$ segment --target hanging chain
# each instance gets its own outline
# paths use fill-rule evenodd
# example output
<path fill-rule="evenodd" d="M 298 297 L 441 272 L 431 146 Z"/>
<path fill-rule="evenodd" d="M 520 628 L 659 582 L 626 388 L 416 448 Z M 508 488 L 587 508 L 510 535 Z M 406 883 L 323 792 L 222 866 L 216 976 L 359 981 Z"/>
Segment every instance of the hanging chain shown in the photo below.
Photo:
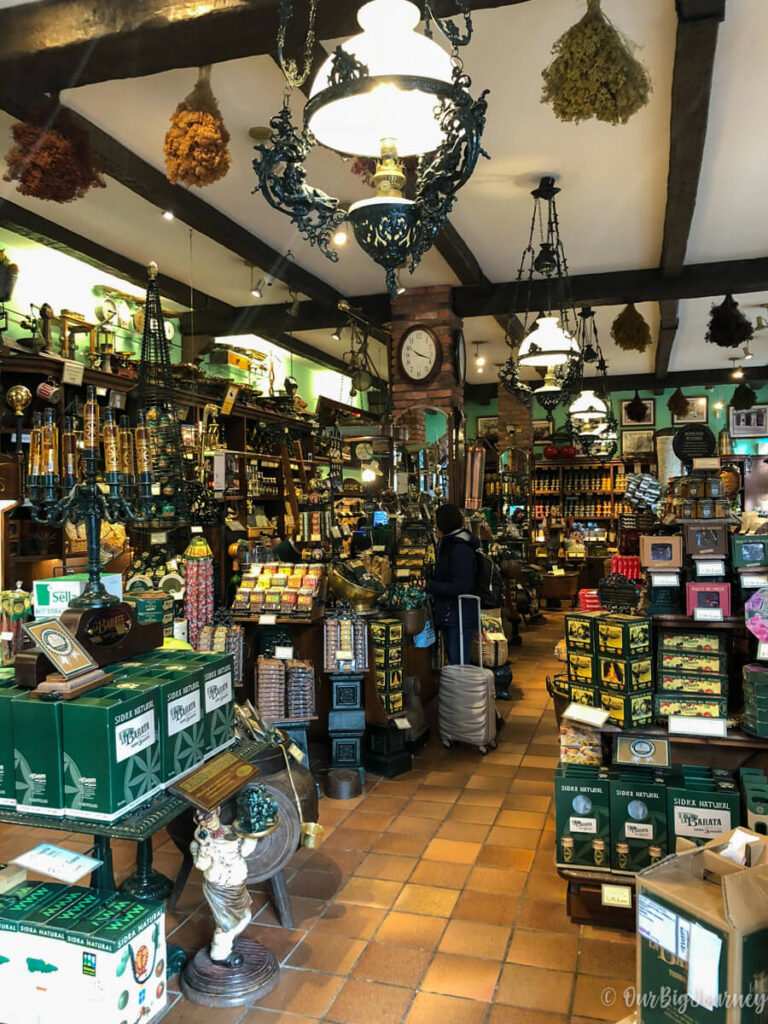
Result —
<path fill-rule="evenodd" d="M 288 25 L 293 15 L 293 0 L 281 0 L 279 11 L 280 20 L 277 37 L 277 50 L 279 63 L 289 86 L 293 88 L 301 87 L 308 77 L 312 69 L 312 59 L 315 42 L 315 24 L 319 0 L 309 0 L 308 27 L 303 49 L 303 65 L 300 71 L 296 61 L 292 58 L 285 57 L 284 50 Z"/>

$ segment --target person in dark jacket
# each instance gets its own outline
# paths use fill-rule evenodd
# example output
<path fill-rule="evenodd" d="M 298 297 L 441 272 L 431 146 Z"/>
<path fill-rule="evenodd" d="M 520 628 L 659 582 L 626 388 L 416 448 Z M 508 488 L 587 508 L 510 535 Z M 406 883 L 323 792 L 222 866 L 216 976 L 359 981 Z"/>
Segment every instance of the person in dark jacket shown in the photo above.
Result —
<path fill-rule="evenodd" d="M 464 518 L 459 508 L 453 504 L 444 504 L 437 509 L 435 534 L 438 538 L 437 558 L 434 575 L 427 585 L 427 592 L 434 597 L 435 615 L 435 625 L 442 630 L 447 659 L 450 664 L 460 663 L 460 637 L 458 607 L 458 596 L 466 594 L 476 595 L 477 560 L 475 555 L 481 543 L 464 528 Z M 463 603 L 462 611 L 463 627 L 464 662 L 469 663 L 472 637 L 478 628 L 477 603 L 473 601 Z"/>
<path fill-rule="evenodd" d="M 296 545 L 295 541 L 299 534 L 293 535 L 288 535 L 272 548 L 272 554 L 275 560 L 279 562 L 295 564 L 301 562 L 301 554 Z"/>

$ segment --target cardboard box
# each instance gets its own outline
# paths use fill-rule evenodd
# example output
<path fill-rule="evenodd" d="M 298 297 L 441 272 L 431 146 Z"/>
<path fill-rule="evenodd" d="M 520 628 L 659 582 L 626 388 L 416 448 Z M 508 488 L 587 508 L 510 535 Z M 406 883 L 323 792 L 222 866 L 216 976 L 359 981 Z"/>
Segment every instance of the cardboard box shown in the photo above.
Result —
<path fill-rule="evenodd" d="M 203 696 L 203 732 L 204 752 L 206 757 L 232 746 L 237 741 L 234 732 L 234 656 L 229 653 L 212 652 L 198 654 L 197 661 L 201 670 L 201 685 Z"/>
<path fill-rule="evenodd" d="M 595 687 L 582 686 L 570 683 L 568 695 L 571 702 L 587 706 L 598 707 L 600 702 L 599 693 L 599 689 Z"/>
<path fill-rule="evenodd" d="M 693 616 L 696 609 L 707 610 L 720 610 L 724 618 L 728 618 L 731 614 L 731 590 L 730 583 L 724 582 L 687 582 L 686 587 L 686 601 L 687 615 Z"/>
<path fill-rule="evenodd" d="M 683 695 L 672 695 L 658 694 L 654 699 L 653 717 L 662 722 L 670 716 L 721 718 L 727 717 L 727 699 L 712 697 L 702 697 Z"/>
<path fill-rule="evenodd" d="M 766 969 L 768 962 L 768 846 L 766 838 L 739 828 L 700 848 L 689 849 L 648 868 L 638 875 L 638 987 L 640 1024 L 755 1024 L 764 1019 L 767 998 Z M 744 837 L 753 840 L 744 848 L 748 856 L 744 866 L 722 854 L 740 845 Z"/>
<path fill-rule="evenodd" d="M 608 690 L 600 690 L 600 706 L 609 713 L 609 722 L 625 728 L 632 728 L 648 724 L 652 721 L 653 713 L 653 690 L 628 695 Z"/>
<path fill-rule="evenodd" d="M 585 686 L 591 686 L 596 678 L 596 668 L 594 656 L 590 653 L 583 653 L 569 650 L 567 656 L 567 676 L 570 683 Z"/>
<path fill-rule="evenodd" d="M 379 695 L 384 705 L 385 711 L 388 715 L 396 714 L 403 711 L 403 695 L 402 691 L 397 692 L 391 691 L 387 691 L 383 693 L 379 690 Z"/>
<path fill-rule="evenodd" d="M 155 622 L 163 624 L 163 636 L 173 636 L 173 597 L 163 591 L 143 591 L 135 593 L 126 594 L 124 601 L 134 609 L 139 624 Z"/>
<path fill-rule="evenodd" d="M 639 537 L 640 545 L 640 563 L 644 568 L 660 570 L 678 568 L 682 566 L 682 537 L 678 535 L 670 536 L 646 536 Z"/>
<path fill-rule="evenodd" d="M 755 535 L 732 533 L 730 539 L 733 564 L 735 568 L 746 568 L 768 566 L 768 535 L 763 534 Z"/>
<path fill-rule="evenodd" d="M 695 696 L 714 696 L 727 697 L 728 691 L 728 677 L 719 675 L 660 671 L 657 680 L 657 691 L 663 693 L 691 694 Z"/>
<path fill-rule="evenodd" d="M 646 769 L 626 769 L 610 782 L 610 808 L 612 847 L 611 868 L 621 872 L 636 872 L 661 859 L 667 852 L 667 804 L 666 781 L 665 774 Z"/>
<path fill-rule="evenodd" d="M 88 581 L 87 573 L 75 574 L 33 581 L 32 600 L 36 619 L 57 618 L 67 609 L 70 601 L 82 594 Z M 101 575 L 101 581 L 107 592 L 122 600 L 123 594 L 121 573 L 106 573 Z"/>
<path fill-rule="evenodd" d="M 651 618 L 623 615 L 604 615 L 597 621 L 597 653 L 622 658 L 629 658 L 649 654 L 651 647 Z"/>
<path fill-rule="evenodd" d="M 662 630 L 660 634 L 660 650 L 670 651 L 725 652 L 726 638 L 722 631 L 715 631 L 707 632 L 703 630 L 689 631 Z"/>
<path fill-rule="evenodd" d="M 64 702 L 62 708 L 67 816 L 111 822 L 145 802 L 162 788 L 162 751 L 158 718 L 158 691 L 154 686 L 137 691 L 103 688 L 70 702 Z"/>
<path fill-rule="evenodd" d="M 727 677 L 728 665 L 728 655 L 721 652 L 674 651 L 660 649 L 658 657 L 658 667 L 660 672 L 676 672 L 685 673 L 708 674 Z"/>
<path fill-rule="evenodd" d="M 671 849 L 675 849 L 675 842 L 679 837 L 699 845 L 709 841 L 739 825 L 741 820 L 741 804 L 739 791 L 735 782 L 719 781 L 713 778 L 693 778 L 676 775 L 669 779 L 667 790 L 667 815 Z"/>
<path fill-rule="evenodd" d="M 374 645 L 379 644 L 386 646 L 395 646 L 402 645 L 403 641 L 403 623 L 398 619 L 390 618 L 372 621 L 370 624 L 371 635 Z"/>
<path fill-rule="evenodd" d="M 597 612 L 574 613 L 566 614 L 565 619 L 565 638 L 568 651 L 594 652 L 596 640 L 595 627 L 596 620 L 605 613 Z"/>
<path fill-rule="evenodd" d="M 653 660 L 650 654 L 639 658 L 623 659 L 601 656 L 597 657 L 598 671 L 598 684 L 602 689 L 613 690 L 622 693 L 632 693 L 646 690 L 653 687 L 654 678 L 653 665 Z"/>
<path fill-rule="evenodd" d="M 376 670 L 376 679 L 377 689 L 380 694 L 392 692 L 402 692 L 403 678 L 401 669 L 393 669 L 391 670 Z"/>
<path fill-rule="evenodd" d="M 400 645 L 393 645 L 389 646 L 381 645 L 374 645 L 373 650 L 373 656 L 374 664 L 377 669 L 388 669 L 397 668 L 401 669 L 403 664 L 403 647 Z"/>
<path fill-rule="evenodd" d="M 13 723 L 10 702 L 24 692 L 12 685 L 6 685 L 0 682 L 0 807 L 16 807 L 15 771 L 14 762 L 15 755 L 13 739 Z"/>
<path fill-rule="evenodd" d="M 61 703 L 41 701 L 31 697 L 28 690 L 22 690 L 10 701 L 15 755 L 15 785 L 18 810 L 53 816 L 62 816 L 64 812 L 63 745 Z"/>
<path fill-rule="evenodd" d="M 611 856 L 609 771 L 593 767 L 569 765 L 556 769 L 555 776 L 556 858 L 558 866 L 590 869 L 610 867 Z"/>

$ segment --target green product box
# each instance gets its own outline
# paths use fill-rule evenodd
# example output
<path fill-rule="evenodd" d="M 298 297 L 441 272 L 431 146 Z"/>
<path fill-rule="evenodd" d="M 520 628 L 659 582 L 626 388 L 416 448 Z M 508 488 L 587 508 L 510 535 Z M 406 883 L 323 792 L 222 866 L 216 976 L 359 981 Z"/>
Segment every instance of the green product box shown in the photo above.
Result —
<path fill-rule="evenodd" d="M 593 652 L 595 648 L 595 624 L 597 619 L 603 616 L 603 612 L 596 612 L 575 613 L 565 614 L 565 633 L 566 645 L 569 651 Z"/>
<path fill-rule="evenodd" d="M 31 697 L 29 690 L 21 691 L 10 703 L 15 754 L 15 779 L 17 810 L 53 816 L 62 816 L 65 808 L 63 767 L 62 703 L 47 702 Z"/>
<path fill-rule="evenodd" d="M 595 707 L 599 706 L 599 690 L 593 687 L 570 684 L 568 696 L 571 702 L 582 705 Z"/>
<path fill-rule="evenodd" d="M 162 788 L 161 770 L 162 756 L 158 718 L 158 691 L 153 687 L 138 692 L 105 688 L 64 704 L 62 709 L 67 812 L 69 816 L 111 822 L 146 801 Z"/>
<path fill-rule="evenodd" d="M 163 591 L 144 591 L 137 593 L 127 593 L 122 600 L 134 609 L 139 624 L 155 622 L 163 624 L 163 636 L 173 636 L 173 597 Z"/>
<path fill-rule="evenodd" d="M 595 659 L 591 653 L 582 653 L 575 651 L 569 650 L 567 657 L 567 676 L 570 683 L 585 686 L 592 686 L 596 676 L 596 672 Z"/>
<path fill-rule="evenodd" d="M 724 652 L 726 648 L 726 637 L 721 633 L 715 632 L 662 630 L 660 634 L 660 648 L 665 651 L 675 651 L 710 652 L 717 653 Z"/>
<path fill-rule="evenodd" d="M 402 669 L 392 669 L 390 670 L 376 670 L 376 681 L 378 693 L 401 692 L 403 684 Z"/>
<path fill-rule="evenodd" d="M 608 773 L 598 768 L 576 772 L 561 766 L 555 774 L 556 860 L 559 867 L 609 868 L 611 859 L 610 840 L 610 794 Z"/>
<path fill-rule="evenodd" d="M 26 691 L 0 681 L 0 807 L 16 807 L 16 797 L 12 711 L 10 702 Z"/>
<path fill-rule="evenodd" d="M 660 693 L 687 694 L 698 696 L 708 696 L 727 697 L 728 691 L 728 677 L 714 674 L 698 674 L 659 670 L 657 682 L 657 689 Z"/>
<path fill-rule="evenodd" d="M 647 690 L 654 686 L 653 658 L 649 655 L 641 658 L 621 659 L 602 656 L 597 657 L 598 667 L 598 685 L 603 689 L 616 691 L 620 693 L 633 693 Z"/>
<path fill-rule="evenodd" d="M 768 536 L 764 534 L 753 534 L 753 535 L 733 533 L 730 536 L 733 565 L 736 569 L 763 567 L 768 566 Z"/>
<path fill-rule="evenodd" d="M 385 669 L 402 668 L 403 662 L 403 649 L 402 645 L 394 645 L 390 646 L 376 645 L 373 648 L 374 664 L 377 669 Z"/>
<path fill-rule="evenodd" d="M 749 684 L 755 687 L 764 687 L 768 693 L 768 666 L 760 664 L 744 664 L 742 673 L 744 683 Z"/>
<path fill-rule="evenodd" d="M 665 777 L 645 771 L 625 771 L 610 783 L 610 805 L 612 857 L 611 866 L 614 870 L 624 872 L 636 872 L 661 859 L 667 852 L 667 800 Z"/>
<path fill-rule="evenodd" d="M 24 923 L 29 926 L 43 925 L 48 926 L 65 926 L 65 922 L 74 917 L 74 909 L 83 899 L 84 893 L 90 891 L 78 886 L 64 887 L 57 897 L 27 914 L 24 919 Z M 66 917 L 62 917 L 61 922 L 53 922 L 66 912 L 72 912 Z"/>
<path fill-rule="evenodd" d="M 660 648 L 658 658 L 658 666 L 659 672 L 671 672 L 703 674 L 710 674 L 714 676 L 727 676 L 728 668 L 728 655 L 722 652 L 708 652 L 667 650 Z"/>
<path fill-rule="evenodd" d="M 384 705 L 385 710 L 388 715 L 397 714 L 403 711 L 403 695 L 402 691 L 395 692 L 391 691 L 387 691 L 383 693 L 380 692 L 380 697 Z"/>
<path fill-rule="evenodd" d="M 727 717 L 727 699 L 715 697 L 702 697 L 698 696 L 657 694 L 654 698 L 653 717 L 663 723 L 669 716 L 720 718 Z"/>
<path fill-rule="evenodd" d="M 403 642 L 403 623 L 398 619 L 390 618 L 373 621 L 370 624 L 371 635 L 374 645 L 391 646 L 401 646 Z"/>
<path fill-rule="evenodd" d="M 753 835 L 746 866 L 738 870 L 722 853 L 731 834 L 701 847 L 687 850 L 643 871 L 637 878 L 638 988 L 642 1024 L 760 1024 L 764 1019 L 768 993 L 766 986 L 766 966 L 768 962 L 768 919 L 764 894 L 768 886 L 768 872 L 765 836 Z M 698 980 L 690 975 L 698 967 Z"/>
<path fill-rule="evenodd" d="M 626 615 L 602 615 L 597 622 L 596 633 L 597 653 L 626 659 L 648 654 L 651 649 L 651 618 Z"/>
<path fill-rule="evenodd" d="M 201 668 L 201 685 L 203 696 L 203 714 L 204 748 L 206 757 L 219 752 L 235 743 L 234 727 L 234 657 L 228 653 L 211 653 L 198 654 L 197 661 Z"/>
<path fill-rule="evenodd" d="M 629 694 L 622 694 L 615 691 L 601 689 L 600 694 L 600 705 L 604 710 L 609 712 L 609 722 L 625 728 L 633 728 L 651 723 L 653 708 L 653 691 Z"/>
<path fill-rule="evenodd" d="M 669 780 L 667 791 L 667 813 L 670 843 L 674 850 L 674 840 L 681 837 L 699 846 L 739 826 L 741 818 L 741 800 L 737 786 L 725 789 L 714 780 L 708 781 L 703 780 L 692 781 L 678 776 Z"/>
<path fill-rule="evenodd" d="M 17 924 L 25 919 L 27 915 L 54 901 L 61 892 L 61 884 L 53 882 L 24 882 L 8 892 L 0 899 L 0 917 L 5 922 L 12 924 Z"/>

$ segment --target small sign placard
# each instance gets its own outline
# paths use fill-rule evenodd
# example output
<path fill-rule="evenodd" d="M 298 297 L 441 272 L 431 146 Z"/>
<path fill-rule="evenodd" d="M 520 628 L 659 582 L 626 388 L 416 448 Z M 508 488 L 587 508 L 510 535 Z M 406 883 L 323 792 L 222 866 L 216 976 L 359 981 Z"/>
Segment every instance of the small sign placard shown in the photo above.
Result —
<path fill-rule="evenodd" d="M 615 737 L 613 764 L 622 765 L 651 765 L 657 767 L 668 767 L 670 763 L 670 745 L 667 739 L 654 738 L 638 735 L 621 734 Z"/>
<path fill-rule="evenodd" d="M 677 572 L 667 572 L 663 573 L 659 572 L 651 572 L 651 583 L 653 587 L 674 587 L 679 585 L 679 576 Z"/>
<path fill-rule="evenodd" d="M 63 364 L 61 383 L 65 385 L 72 385 L 78 387 L 82 385 L 85 367 L 83 363 L 80 363 L 74 360 L 65 360 Z"/>
<path fill-rule="evenodd" d="M 725 575 L 725 570 L 724 561 L 713 559 L 695 559 L 696 572 L 697 578 L 701 578 L 719 576 Z"/>
<path fill-rule="evenodd" d="M 153 545 L 163 545 L 167 543 L 168 537 L 167 531 L 153 531 L 150 532 L 150 543 Z"/>
<path fill-rule="evenodd" d="M 709 737 L 727 737 L 727 718 L 705 718 L 681 716 L 669 716 L 668 721 L 668 730 L 670 734 Z"/>
<path fill-rule="evenodd" d="M 719 457 L 701 457 L 693 459 L 692 470 L 717 470 L 721 468 L 721 461 Z"/>
<path fill-rule="evenodd" d="M 740 577 L 742 588 L 761 588 L 768 587 L 768 577 L 764 574 L 742 573 Z"/>
<path fill-rule="evenodd" d="M 563 712 L 563 717 L 567 718 L 573 721 L 599 728 L 603 727 L 609 719 L 609 712 L 600 708 L 592 707 L 575 703 L 570 703 Z"/>
<path fill-rule="evenodd" d="M 760 660 L 768 660 L 768 642 L 761 642 L 758 644 L 757 659 Z"/>
<path fill-rule="evenodd" d="M 724 619 L 722 608 L 713 608 L 695 607 L 693 616 L 694 621 L 715 622 L 722 622 Z"/>
<path fill-rule="evenodd" d="M 44 874 L 66 884 L 74 884 L 87 874 L 91 873 L 104 862 L 48 843 L 42 843 L 37 846 L 15 858 L 11 862 L 31 871 Z"/>
<path fill-rule="evenodd" d="M 293 646 L 276 646 L 274 650 L 274 658 L 280 660 L 290 660 L 293 658 L 294 650 Z"/>
<path fill-rule="evenodd" d="M 601 888 L 601 902 L 602 906 L 632 909 L 632 896 L 633 892 L 632 887 L 612 884 L 603 884 Z"/>
<path fill-rule="evenodd" d="M 261 614 L 258 621 L 260 625 L 275 625 L 277 620 L 276 614 Z"/>
<path fill-rule="evenodd" d="M 231 413 L 240 390 L 239 386 L 232 384 L 227 387 L 227 389 L 221 405 L 221 415 L 228 415 Z"/>

